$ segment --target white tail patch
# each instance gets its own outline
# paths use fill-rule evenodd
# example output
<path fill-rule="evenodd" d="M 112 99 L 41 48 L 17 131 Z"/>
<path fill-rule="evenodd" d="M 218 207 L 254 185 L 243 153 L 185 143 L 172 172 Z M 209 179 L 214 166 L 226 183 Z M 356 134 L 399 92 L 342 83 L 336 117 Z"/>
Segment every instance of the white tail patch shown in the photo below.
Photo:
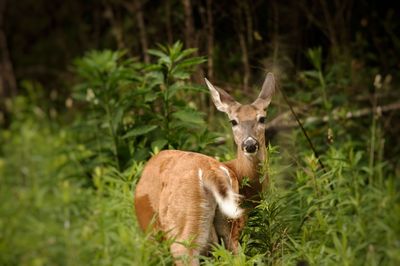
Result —
<path fill-rule="evenodd" d="M 203 172 L 201 168 L 198 169 L 198 176 L 201 186 L 206 186 L 212 193 L 222 213 L 228 217 L 228 218 L 235 219 L 239 218 L 243 214 L 243 209 L 239 206 L 238 202 L 239 202 L 240 195 L 235 193 L 232 189 L 232 181 L 228 169 L 222 166 L 218 167 L 221 169 L 224 175 L 217 175 L 216 178 L 224 178 L 227 183 L 227 189 L 225 197 L 221 195 L 215 182 L 210 180 L 207 176 L 204 178 Z"/>
<path fill-rule="evenodd" d="M 243 213 L 243 209 L 238 205 L 238 200 L 239 196 L 230 189 L 228 193 L 227 197 L 223 198 L 217 191 L 213 191 L 214 196 L 221 211 L 224 214 L 228 217 L 232 219 L 236 219 L 240 217 Z"/>

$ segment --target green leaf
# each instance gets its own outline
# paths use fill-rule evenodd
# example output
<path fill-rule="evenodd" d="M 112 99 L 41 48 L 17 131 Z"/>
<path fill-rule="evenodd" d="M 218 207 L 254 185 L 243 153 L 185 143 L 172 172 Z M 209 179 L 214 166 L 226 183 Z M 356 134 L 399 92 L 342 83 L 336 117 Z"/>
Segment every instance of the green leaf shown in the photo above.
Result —
<path fill-rule="evenodd" d="M 205 58 L 201 57 L 192 57 L 194 58 L 189 58 L 182 61 L 178 63 L 178 67 L 181 68 L 185 68 L 190 67 L 201 64 L 207 61 Z"/>
<path fill-rule="evenodd" d="M 180 82 L 177 82 L 168 87 L 168 99 L 171 99 L 177 92 L 182 91 L 193 91 L 203 93 L 208 93 L 208 91 L 205 87 L 197 85 L 192 85 L 184 84 Z"/>
<path fill-rule="evenodd" d="M 134 128 L 134 129 L 130 131 L 121 138 L 125 139 L 130 137 L 134 137 L 146 134 L 156 129 L 158 127 L 155 125 L 142 125 L 144 126 L 139 126 Z"/>
<path fill-rule="evenodd" d="M 155 149 L 159 150 L 162 150 L 168 143 L 168 141 L 164 139 L 158 139 L 156 140 L 151 143 L 151 147 L 154 152 Z"/>
<path fill-rule="evenodd" d="M 191 123 L 201 125 L 199 124 L 204 124 L 204 121 L 202 117 L 201 113 L 193 110 L 180 110 L 172 114 L 173 117 L 179 120 L 187 123 Z"/>
<path fill-rule="evenodd" d="M 158 50 L 152 49 L 148 49 L 147 52 L 148 54 L 162 58 L 162 57 L 166 57 L 168 56 L 164 53 Z"/>
<path fill-rule="evenodd" d="M 190 77 L 190 73 L 184 70 L 180 69 L 177 69 L 173 70 L 171 74 L 172 74 L 172 75 L 175 79 L 182 80 L 189 79 Z"/>
<path fill-rule="evenodd" d="M 119 109 L 118 107 L 116 114 L 114 115 L 114 119 L 112 121 L 112 126 L 114 131 L 117 131 L 120 124 L 123 116 L 124 114 L 124 109 L 120 107 Z"/>
<path fill-rule="evenodd" d="M 313 70 L 308 70 L 310 71 L 305 71 L 301 72 L 305 75 L 304 76 L 311 78 L 317 79 L 319 78 L 319 74 L 318 72 Z"/>
<path fill-rule="evenodd" d="M 158 93 L 154 92 L 149 92 L 151 93 L 147 93 L 144 98 L 144 100 L 146 103 L 155 101 L 157 99 L 158 95 Z"/>

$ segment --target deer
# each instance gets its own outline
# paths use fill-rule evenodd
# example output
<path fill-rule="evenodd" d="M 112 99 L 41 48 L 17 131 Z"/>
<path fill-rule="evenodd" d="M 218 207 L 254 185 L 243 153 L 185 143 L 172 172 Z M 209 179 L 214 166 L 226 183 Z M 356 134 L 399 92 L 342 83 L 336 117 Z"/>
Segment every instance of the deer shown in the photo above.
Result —
<path fill-rule="evenodd" d="M 237 147 L 237 158 L 226 162 L 220 162 L 212 157 L 199 153 L 177 150 L 163 150 L 151 158 L 146 164 L 136 187 L 134 201 L 137 219 L 142 230 L 160 230 L 165 233 L 167 238 L 175 239 L 169 248 L 177 266 L 187 263 L 191 265 L 199 265 L 198 255 L 207 254 L 212 244 L 218 243 L 219 238 L 223 241 L 226 248 L 237 254 L 240 234 L 246 219 L 245 210 L 239 205 L 242 198 L 246 200 L 257 198 L 262 189 L 259 176 L 262 164 L 265 160 L 266 152 L 265 134 L 266 110 L 270 104 L 272 96 L 275 90 L 275 80 L 272 73 L 268 73 L 263 84 L 258 97 L 252 104 L 242 104 L 238 102 L 224 90 L 213 85 L 205 78 L 206 84 L 210 92 L 212 100 L 217 110 L 226 113 L 231 123 L 234 140 Z M 239 184 L 246 178 L 248 185 L 240 188 Z M 192 245 L 185 245 L 189 240 Z"/>

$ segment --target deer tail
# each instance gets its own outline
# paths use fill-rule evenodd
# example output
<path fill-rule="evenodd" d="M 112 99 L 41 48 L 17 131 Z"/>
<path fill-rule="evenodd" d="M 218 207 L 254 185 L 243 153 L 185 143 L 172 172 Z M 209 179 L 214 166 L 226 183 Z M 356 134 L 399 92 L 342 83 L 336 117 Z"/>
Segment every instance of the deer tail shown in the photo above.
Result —
<path fill-rule="evenodd" d="M 220 166 L 219 169 L 204 172 L 200 167 L 198 174 L 200 181 L 201 185 L 212 192 L 213 196 L 216 201 L 219 208 L 221 212 L 229 218 L 233 219 L 237 219 L 242 215 L 243 211 L 239 204 L 240 195 L 233 190 L 232 184 L 232 180 L 228 170 L 224 166 Z"/>

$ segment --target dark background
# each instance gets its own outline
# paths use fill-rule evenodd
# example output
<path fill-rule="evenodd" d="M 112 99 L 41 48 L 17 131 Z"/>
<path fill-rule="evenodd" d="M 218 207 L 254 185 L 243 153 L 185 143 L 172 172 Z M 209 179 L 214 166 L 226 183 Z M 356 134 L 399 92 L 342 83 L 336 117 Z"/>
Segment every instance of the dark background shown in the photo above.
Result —
<path fill-rule="evenodd" d="M 2 69 L 7 60 L 11 63 L 17 84 L 23 79 L 32 79 L 40 81 L 49 89 L 61 89 L 67 82 L 68 69 L 73 59 L 91 49 L 127 49 L 131 55 L 143 58 L 144 54 L 140 35 L 142 29 L 147 48 L 154 48 L 157 43 L 166 44 L 182 39 L 188 46 L 198 47 L 200 55 L 208 55 L 208 37 L 213 39 L 212 51 L 214 62 L 214 76 L 219 80 L 240 82 L 246 67 L 250 68 L 250 85 L 259 77 L 256 73 L 260 68 L 278 65 L 284 73 L 292 73 L 297 70 L 310 67 L 304 55 L 307 48 L 319 46 L 323 47 L 324 57 L 328 62 L 336 62 L 346 60 L 356 65 L 372 67 L 384 73 L 394 74 L 398 66 L 399 50 L 399 4 L 392 1 L 248 1 L 202 1 L 194 0 L 176 1 L 172 0 L 162 1 L 76 1 L 22 0 L 16 1 L 2 0 L 1 17 L 2 45 Z M 17 94 L 15 86 L 3 87 L 2 94 Z M 183 3 L 190 3 L 190 13 L 185 15 Z M 141 29 L 138 22 L 138 10 L 144 22 Z M 211 18 L 211 26 L 214 34 L 210 37 L 209 14 Z M 247 55 L 242 59 L 244 50 Z"/>

